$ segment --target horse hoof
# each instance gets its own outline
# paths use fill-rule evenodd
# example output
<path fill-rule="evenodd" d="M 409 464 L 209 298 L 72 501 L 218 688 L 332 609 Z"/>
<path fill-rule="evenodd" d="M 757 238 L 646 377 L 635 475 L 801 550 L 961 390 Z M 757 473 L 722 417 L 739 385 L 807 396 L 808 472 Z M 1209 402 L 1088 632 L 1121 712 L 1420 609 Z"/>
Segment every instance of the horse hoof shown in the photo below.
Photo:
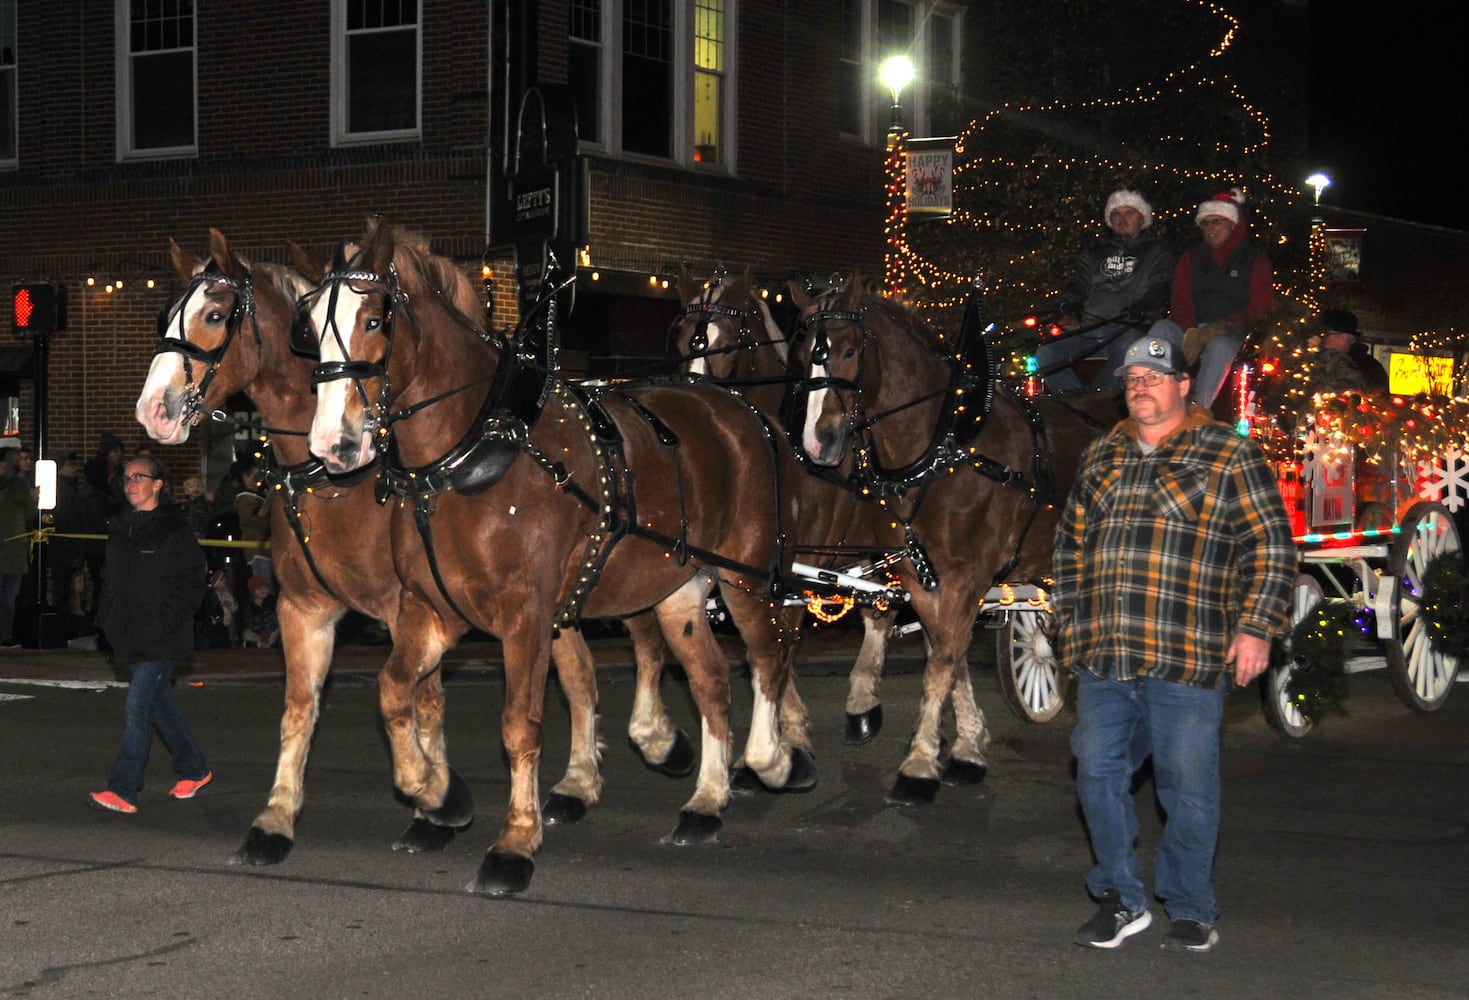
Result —
<path fill-rule="evenodd" d="M 766 787 L 754 770 L 746 766 L 742 766 L 732 770 L 730 778 L 730 789 L 732 793 L 744 796 L 749 796 L 766 790 Z"/>
<path fill-rule="evenodd" d="M 574 796 L 552 792 L 542 807 L 542 820 L 548 825 L 564 825 L 577 823 L 585 817 L 588 811 L 587 804 L 581 799 Z"/>
<path fill-rule="evenodd" d="M 909 777 L 900 773 L 885 799 L 889 804 L 903 806 L 931 804 L 935 799 L 941 783 L 936 779 L 922 779 Z"/>
<path fill-rule="evenodd" d="M 469 893 L 499 897 L 522 892 L 529 886 L 535 867 L 534 859 L 490 849 L 481 865 L 474 880 L 465 887 Z"/>
<path fill-rule="evenodd" d="M 229 864 L 262 865 L 273 865 L 283 862 L 293 847 L 293 839 L 281 834 L 269 834 L 257 827 L 252 826 L 243 844 L 229 859 Z"/>
<path fill-rule="evenodd" d="M 443 802 L 439 807 L 429 810 L 422 810 L 423 817 L 431 824 L 456 830 L 462 830 L 468 827 L 473 819 L 473 805 L 472 794 L 466 782 L 451 768 L 449 772 L 449 782 Z"/>
<path fill-rule="evenodd" d="M 802 793 L 809 792 L 817 786 L 817 769 L 814 757 L 809 751 L 793 747 L 790 772 L 786 784 L 779 790 L 790 793 Z"/>
<path fill-rule="evenodd" d="M 663 842 L 679 846 L 693 846 L 715 844 L 723 824 L 719 817 L 686 810 L 681 810 L 678 824 L 674 831 L 663 838 Z"/>
<path fill-rule="evenodd" d="M 681 729 L 676 731 L 674 742 L 661 762 L 651 762 L 644 760 L 645 766 L 656 773 L 675 778 L 685 777 L 692 773 L 696 767 L 697 759 L 693 746 L 686 733 Z"/>
<path fill-rule="evenodd" d="M 846 723 L 843 740 L 847 745 L 861 745 L 869 742 L 878 735 L 882 727 L 883 719 L 882 707 L 880 704 L 865 712 L 846 715 Z"/>
<path fill-rule="evenodd" d="M 987 775 L 987 767 L 983 764 L 952 758 L 948 762 L 943 771 L 941 780 L 946 785 L 973 785 L 982 783 Z"/>
<path fill-rule="evenodd" d="M 431 853 L 444 849 L 453 839 L 456 831 L 452 828 L 438 825 L 422 817 L 416 817 L 411 824 L 392 845 L 392 850 L 413 853 Z"/>

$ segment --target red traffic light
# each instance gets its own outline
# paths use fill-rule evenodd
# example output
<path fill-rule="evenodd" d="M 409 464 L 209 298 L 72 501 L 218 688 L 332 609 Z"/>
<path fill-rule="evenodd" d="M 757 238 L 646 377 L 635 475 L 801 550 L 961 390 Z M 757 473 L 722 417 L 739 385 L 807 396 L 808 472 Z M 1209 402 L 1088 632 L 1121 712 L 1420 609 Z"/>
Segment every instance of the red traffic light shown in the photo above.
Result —
<path fill-rule="evenodd" d="M 51 282 L 14 284 L 12 297 L 14 329 L 17 336 L 24 337 L 54 333 L 65 329 L 67 297 L 65 287 Z"/>

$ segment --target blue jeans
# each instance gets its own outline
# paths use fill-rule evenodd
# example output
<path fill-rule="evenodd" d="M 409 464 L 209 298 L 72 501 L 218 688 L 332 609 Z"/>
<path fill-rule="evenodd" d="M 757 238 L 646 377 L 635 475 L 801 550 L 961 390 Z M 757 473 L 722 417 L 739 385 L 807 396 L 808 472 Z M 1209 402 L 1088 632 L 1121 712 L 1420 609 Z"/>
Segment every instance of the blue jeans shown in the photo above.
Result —
<path fill-rule="evenodd" d="M 13 639 L 13 633 L 17 599 L 23 582 L 25 578 L 24 574 L 0 574 L 0 639 Z"/>
<path fill-rule="evenodd" d="M 131 804 L 137 804 L 151 747 L 155 727 L 172 756 L 174 771 L 180 779 L 198 780 L 208 773 L 208 766 L 174 697 L 171 685 L 174 661 L 143 661 L 131 665 L 132 676 L 127 694 L 121 749 L 112 766 L 108 780 L 108 788 Z"/>
<path fill-rule="evenodd" d="M 1121 363 L 1127 349 L 1140 334 L 1140 330 L 1118 324 L 1111 324 L 1063 339 L 1044 343 L 1038 347 L 1035 356 L 1038 369 L 1042 371 L 1064 361 L 1077 362 L 1105 350 L 1105 359 L 1100 370 L 1092 382 L 1092 389 L 1114 389 L 1121 384 L 1113 372 Z M 1074 391 L 1083 387 L 1073 368 L 1063 367 L 1045 376 L 1046 385 L 1054 393 Z M 1116 338 L 1103 349 L 1102 343 L 1115 334 Z"/>
<path fill-rule="evenodd" d="M 1208 409 L 1212 408 L 1215 400 L 1231 373 L 1235 359 L 1244 344 L 1243 332 L 1233 333 L 1227 332 L 1218 334 L 1204 346 L 1198 359 L 1198 376 L 1194 378 L 1191 393 L 1191 401 L 1196 402 Z M 1159 320 L 1149 332 L 1169 340 L 1182 349 L 1185 332 L 1172 320 Z"/>
<path fill-rule="evenodd" d="M 1152 755 L 1157 793 L 1166 817 L 1156 856 L 1155 888 L 1172 920 L 1186 919 L 1213 926 L 1218 915 L 1212 884 L 1212 869 L 1220 822 L 1220 734 L 1227 689 L 1207 690 L 1145 677 L 1125 681 L 1081 672 L 1077 692 L 1078 723 L 1070 741 L 1077 760 L 1077 790 L 1097 864 L 1087 874 L 1086 886 L 1095 898 L 1115 889 L 1129 910 L 1145 909 L 1148 901 L 1136 848 L 1138 821 L 1131 785 L 1133 774 Z"/>

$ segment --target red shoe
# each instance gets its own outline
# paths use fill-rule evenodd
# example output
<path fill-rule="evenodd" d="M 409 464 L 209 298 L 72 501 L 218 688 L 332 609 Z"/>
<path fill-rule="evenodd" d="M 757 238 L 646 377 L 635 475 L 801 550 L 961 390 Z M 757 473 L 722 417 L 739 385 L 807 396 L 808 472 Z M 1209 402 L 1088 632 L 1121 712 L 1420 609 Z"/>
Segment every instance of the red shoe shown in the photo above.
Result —
<path fill-rule="evenodd" d="M 133 814 L 137 812 L 137 807 L 110 790 L 90 793 L 88 803 L 95 809 L 125 814 Z"/>
<path fill-rule="evenodd" d="M 208 772 L 201 778 L 196 780 L 180 779 L 168 793 L 173 799 L 184 800 L 194 797 L 197 791 L 212 781 L 212 772 Z"/>

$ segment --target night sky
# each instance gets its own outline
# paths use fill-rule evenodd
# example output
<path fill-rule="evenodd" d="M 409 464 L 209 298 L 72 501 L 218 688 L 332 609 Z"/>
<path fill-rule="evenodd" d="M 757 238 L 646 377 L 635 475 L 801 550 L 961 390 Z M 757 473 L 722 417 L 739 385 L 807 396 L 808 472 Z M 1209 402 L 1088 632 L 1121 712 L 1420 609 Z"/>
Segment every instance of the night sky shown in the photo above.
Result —
<path fill-rule="evenodd" d="M 1312 4 L 1312 73 L 1310 148 L 1313 160 L 1333 178 L 1333 186 L 1322 195 L 1322 203 L 1469 231 L 1469 196 L 1463 192 L 1463 151 L 1469 126 L 1464 105 L 1469 92 L 1462 67 L 1463 34 L 1438 5 L 1401 5 L 1392 14 L 1400 19 L 1390 25 L 1383 10 L 1360 8 L 1361 17 L 1348 13 L 1345 4 L 1316 2 Z"/>

